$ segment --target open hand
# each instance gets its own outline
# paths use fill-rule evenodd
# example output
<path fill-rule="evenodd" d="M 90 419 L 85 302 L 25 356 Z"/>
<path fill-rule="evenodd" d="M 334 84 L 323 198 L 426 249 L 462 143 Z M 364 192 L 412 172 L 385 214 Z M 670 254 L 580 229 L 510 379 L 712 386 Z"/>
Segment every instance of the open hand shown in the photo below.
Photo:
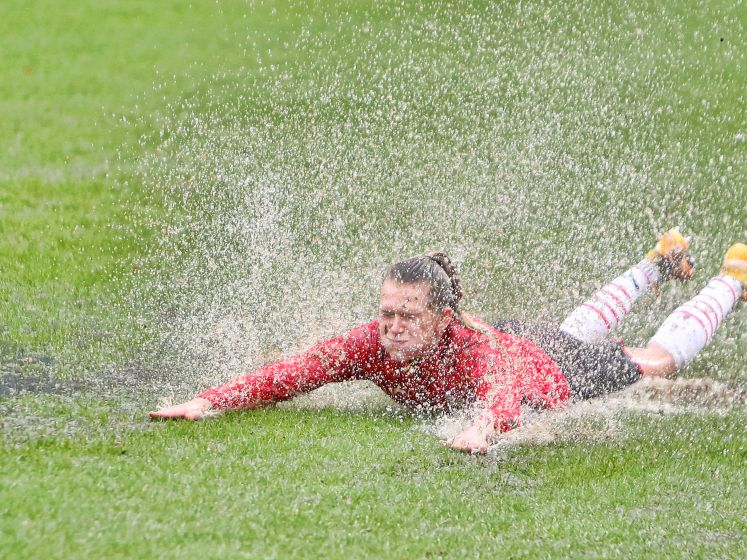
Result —
<path fill-rule="evenodd" d="M 212 408 L 212 403 L 206 399 L 197 397 L 190 401 L 164 408 L 157 411 L 150 411 L 149 415 L 151 419 L 176 419 L 197 420 L 204 416 L 206 412 Z"/>

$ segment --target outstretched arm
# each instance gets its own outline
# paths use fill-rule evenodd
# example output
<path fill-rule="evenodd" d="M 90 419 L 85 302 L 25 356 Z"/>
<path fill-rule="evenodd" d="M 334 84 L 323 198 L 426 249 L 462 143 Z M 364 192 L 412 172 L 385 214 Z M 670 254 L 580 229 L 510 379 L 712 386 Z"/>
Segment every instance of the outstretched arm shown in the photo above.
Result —
<path fill-rule="evenodd" d="M 271 403 L 289 399 L 298 394 L 311 391 L 327 383 L 347 380 L 352 378 L 362 360 L 367 360 L 376 349 L 370 336 L 374 323 L 357 328 L 343 336 L 321 342 L 300 355 L 268 364 L 248 374 L 236 377 L 224 385 L 205 391 L 190 401 L 150 413 L 150 417 L 156 419 L 182 419 L 195 420 L 204 416 L 209 410 L 250 409 Z"/>

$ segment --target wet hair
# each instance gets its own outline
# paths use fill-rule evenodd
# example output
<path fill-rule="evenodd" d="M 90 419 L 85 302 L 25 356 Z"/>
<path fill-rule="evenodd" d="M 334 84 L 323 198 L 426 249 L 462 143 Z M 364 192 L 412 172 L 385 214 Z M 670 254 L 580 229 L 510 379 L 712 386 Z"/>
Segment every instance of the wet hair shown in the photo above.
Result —
<path fill-rule="evenodd" d="M 462 296 L 461 281 L 457 268 L 444 253 L 431 253 L 423 256 L 414 257 L 391 265 L 385 276 L 385 280 L 392 280 L 404 284 L 427 283 L 430 287 L 430 305 L 436 310 L 440 312 L 450 307 L 454 312 L 458 312 L 458 305 Z"/>
<path fill-rule="evenodd" d="M 383 280 L 391 280 L 405 284 L 426 283 L 430 286 L 430 304 L 437 312 L 441 312 L 448 308 L 451 309 L 456 320 L 469 329 L 487 335 L 492 341 L 494 337 L 489 329 L 475 321 L 473 317 L 461 311 L 459 304 L 463 296 L 461 285 L 461 277 L 456 266 L 446 254 L 439 252 L 433 252 L 422 256 L 414 257 L 391 265 Z"/>

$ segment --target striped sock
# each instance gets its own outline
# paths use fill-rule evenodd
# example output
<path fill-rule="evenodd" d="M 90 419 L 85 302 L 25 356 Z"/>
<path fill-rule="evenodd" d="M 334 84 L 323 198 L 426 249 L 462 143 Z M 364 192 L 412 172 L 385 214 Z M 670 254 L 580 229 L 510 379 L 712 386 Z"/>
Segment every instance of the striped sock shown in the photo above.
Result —
<path fill-rule="evenodd" d="M 733 308 L 739 299 L 742 292 L 741 282 L 731 276 L 722 274 L 712 278 L 699 294 L 689 301 L 675 310 L 664 322 L 650 341 L 665 349 L 674 359 L 678 369 L 686 365 L 706 346 L 725 317 Z"/>
<path fill-rule="evenodd" d="M 561 325 L 560 329 L 582 341 L 591 343 L 598 342 L 617 327 L 625 316 L 630 312 L 633 304 L 640 296 L 648 291 L 659 279 L 659 271 L 656 266 L 645 259 L 595 293 L 592 298 L 573 311 Z"/>

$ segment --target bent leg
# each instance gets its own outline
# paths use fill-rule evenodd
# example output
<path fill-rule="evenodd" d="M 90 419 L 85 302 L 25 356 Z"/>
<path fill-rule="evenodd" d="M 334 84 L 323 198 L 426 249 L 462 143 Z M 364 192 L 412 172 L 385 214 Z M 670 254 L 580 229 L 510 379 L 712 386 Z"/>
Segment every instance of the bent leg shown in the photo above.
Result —
<path fill-rule="evenodd" d="M 667 377 L 674 376 L 677 371 L 685 367 L 711 340 L 715 332 L 729 312 L 735 307 L 742 293 L 742 286 L 740 281 L 729 275 L 721 274 L 712 279 L 695 297 L 675 310 L 664 322 L 651 340 L 646 348 L 626 348 L 626 352 L 639 367 L 644 375 L 663 376 Z"/>

